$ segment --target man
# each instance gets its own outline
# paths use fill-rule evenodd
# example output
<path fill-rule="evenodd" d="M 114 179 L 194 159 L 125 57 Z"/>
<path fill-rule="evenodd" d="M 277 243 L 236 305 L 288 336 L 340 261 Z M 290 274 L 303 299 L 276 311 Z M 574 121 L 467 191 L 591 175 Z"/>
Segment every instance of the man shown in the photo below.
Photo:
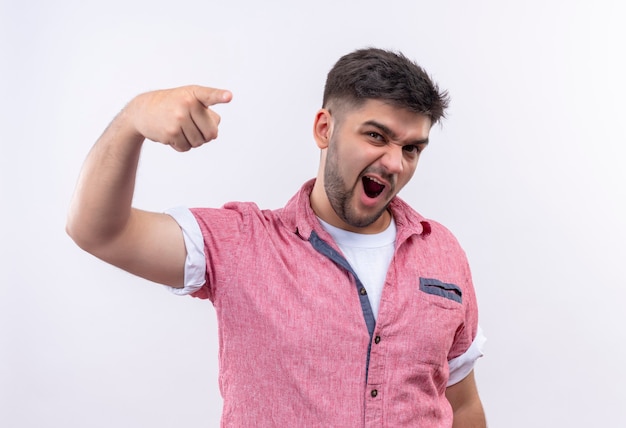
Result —
<path fill-rule="evenodd" d="M 317 178 L 307 183 L 281 210 L 261 210 L 253 203 L 230 203 L 219 209 L 175 209 L 165 214 L 146 212 L 130 207 L 141 145 L 146 138 L 172 146 L 176 151 L 187 151 L 216 138 L 220 117 L 209 107 L 232 100 L 231 92 L 196 86 L 147 93 L 134 98 L 113 121 L 90 152 L 78 182 L 67 225 L 68 233 L 81 247 L 108 262 L 147 279 L 173 287 L 174 292 L 210 299 L 216 308 L 220 332 L 220 386 L 224 401 L 222 426 L 299 427 L 310 426 L 485 427 L 484 415 L 473 375 L 473 364 L 480 355 L 482 336 L 478 333 L 476 300 L 465 255 L 452 235 L 438 223 L 423 218 L 396 196 L 413 175 L 422 151 L 427 147 L 431 127 L 444 115 L 448 100 L 421 68 L 400 54 L 377 49 L 362 49 L 342 57 L 328 74 L 322 108 L 315 114 L 313 135 L 322 155 Z"/>

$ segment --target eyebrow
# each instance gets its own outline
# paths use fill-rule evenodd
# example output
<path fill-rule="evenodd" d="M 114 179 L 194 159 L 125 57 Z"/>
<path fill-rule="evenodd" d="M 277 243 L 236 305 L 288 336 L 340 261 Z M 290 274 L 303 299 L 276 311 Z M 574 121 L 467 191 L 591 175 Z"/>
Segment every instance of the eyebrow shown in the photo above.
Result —
<path fill-rule="evenodd" d="M 363 123 L 364 126 L 372 126 L 380 130 L 387 135 L 393 140 L 398 140 L 398 136 L 392 129 L 385 125 L 374 120 L 369 120 Z M 426 138 L 425 139 L 421 139 L 413 141 L 407 144 L 422 145 L 427 145 L 430 139 Z"/>

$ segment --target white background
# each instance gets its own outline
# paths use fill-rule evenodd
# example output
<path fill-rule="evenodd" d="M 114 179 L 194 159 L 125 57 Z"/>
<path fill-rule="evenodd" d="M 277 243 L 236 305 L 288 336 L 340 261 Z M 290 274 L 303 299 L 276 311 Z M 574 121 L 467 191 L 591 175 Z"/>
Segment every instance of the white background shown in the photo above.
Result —
<path fill-rule="evenodd" d="M 267 209 L 281 206 L 315 172 L 319 155 L 311 135 L 313 115 L 320 106 L 325 74 L 340 56 L 359 47 L 374 46 L 400 50 L 424 66 L 453 97 L 448 119 L 435 128 L 414 180 L 401 194 L 423 214 L 445 223 L 457 236 L 469 255 L 479 299 L 482 325 L 488 337 L 487 354 L 477 365 L 477 379 L 491 427 L 626 427 L 625 393 L 626 197 L 623 169 L 625 155 L 625 8 L 622 1 L 338 1 L 106 1 L 22 2 L 2 0 L 0 11 L 0 197 L 0 427 L 217 427 L 222 404 L 217 385 L 217 338 L 214 310 L 208 301 L 175 297 L 159 286 L 132 277 L 80 251 L 63 232 L 67 208 L 81 164 L 94 140 L 129 99 L 144 91 L 193 83 L 230 89 L 235 96 L 231 104 L 216 108 L 223 118 L 219 141 L 182 155 L 155 143 L 145 145 L 134 202 L 140 207 L 159 211 L 175 205 L 218 206 L 229 200 L 254 200 Z"/>

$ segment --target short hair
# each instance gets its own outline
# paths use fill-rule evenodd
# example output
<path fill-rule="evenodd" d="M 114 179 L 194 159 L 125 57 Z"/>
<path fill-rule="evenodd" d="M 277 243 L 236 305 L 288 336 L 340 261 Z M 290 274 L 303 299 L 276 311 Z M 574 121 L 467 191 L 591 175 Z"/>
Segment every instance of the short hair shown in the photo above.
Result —
<path fill-rule="evenodd" d="M 323 108 L 329 108 L 334 105 L 341 105 L 346 104 L 353 107 L 359 107 L 369 99 L 381 100 L 397 107 L 406 109 L 413 112 L 427 115 L 433 125 L 445 116 L 445 111 L 449 104 L 449 97 L 447 91 L 441 91 L 428 75 L 423 68 L 407 58 L 401 53 L 375 48 L 358 49 L 340 58 L 330 71 L 327 76 L 323 99 Z"/>

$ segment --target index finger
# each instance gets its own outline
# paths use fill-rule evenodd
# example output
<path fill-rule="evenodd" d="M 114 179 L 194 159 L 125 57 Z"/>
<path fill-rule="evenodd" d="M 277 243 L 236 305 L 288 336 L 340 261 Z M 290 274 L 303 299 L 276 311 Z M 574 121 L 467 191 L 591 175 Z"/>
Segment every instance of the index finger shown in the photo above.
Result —
<path fill-rule="evenodd" d="M 221 89 L 199 86 L 196 85 L 191 88 L 193 94 L 196 99 L 206 107 L 208 107 L 217 104 L 230 102 L 232 98 L 232 94 L 230 91 Z"/>

